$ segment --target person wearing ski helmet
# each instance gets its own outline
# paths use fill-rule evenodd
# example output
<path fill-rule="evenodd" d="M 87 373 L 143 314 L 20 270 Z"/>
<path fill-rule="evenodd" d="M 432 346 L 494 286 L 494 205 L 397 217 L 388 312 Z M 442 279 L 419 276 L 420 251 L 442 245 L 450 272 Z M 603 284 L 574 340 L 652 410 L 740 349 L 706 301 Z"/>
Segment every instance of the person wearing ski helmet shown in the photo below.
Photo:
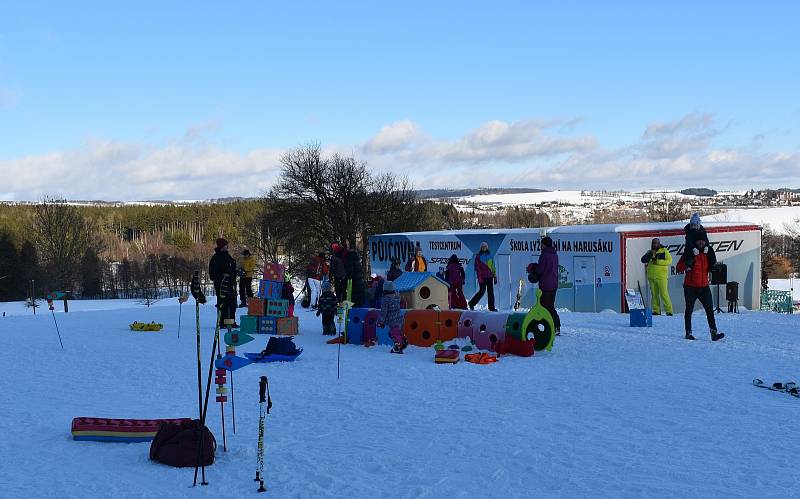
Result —
<path fill-rule="evenodd" d="M 209 275 L 213 282 L 217 298 L 217 306 L 220 312 L 220 327 L 225 327 L 225 319 L 234 319 L 233 327 L 239 327 L 235 322 L 236 304 L 236 285 L 237 267 L 235 261 L 228 251 L 228 241 L 223 238 L 216 239 L 215 253 L 211 258 L 209 264 Z M 221 298 L 221 287 L 224 276 L 227 276 L 227 282 L 225 290 L 225 299 Z"/>
<path fill-rule="evenodd" d="M 497 282 L 495 265 L 487 242 L 482 242 L 479 251 L 474 258 L 474 268 L 478 282 L 479 288 L 478 292 L 472 297 L 468 304 L 470 309 L 474 309 L 475 305 L 480 301 L 485 293 L 487 293 L 488 305 L 489 311 L 497 311 L 495 307 L 494 286 Z"/>
<path fill-rule="evenodd" d="M 671 300 L 668 291 L 668 280 L 669 272 L 672 262 L 672 257 L 668 249 L 662 246 L 658 237 L 651 240 L 651 249 L 643 255 L 640 261 L 646 265 L 646 275 L 650 288 L 652 297 L 651 302 L 653 315 L 660 315 L 662 304 L 666 315 L 673 316 L 673 310 Z"/>

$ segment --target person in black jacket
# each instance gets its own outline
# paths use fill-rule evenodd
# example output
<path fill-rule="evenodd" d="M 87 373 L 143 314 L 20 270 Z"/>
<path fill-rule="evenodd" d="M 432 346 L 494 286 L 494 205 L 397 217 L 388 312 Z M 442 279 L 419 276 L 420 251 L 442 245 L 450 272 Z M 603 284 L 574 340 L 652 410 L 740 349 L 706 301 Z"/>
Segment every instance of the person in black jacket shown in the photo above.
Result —
<path fill-rule="evenodd" d="M 237 269 L 235 261 L 228 252 L 228 241 L 223 238 L 218 238 L 216 242 L 215 254 L 211 258 L 209 264 L 209 275 L 212 279 L 217 297 L 217 306 L 220 311 L 220 327 L 225 327 L 225 319 L 234 319 L 233 328 L 240 327 L 235 323 L 236 301 L 236 281 Z M 220 298 L 220 290 L 223 278 L 226 274 L 228 277 L 226 288 L 226 296 L 224 299 Z"/>
<path fill-rule="evenodd" d="M 693 251 L 696 247 L 698 241 L 701 240 L 705 241 L 706 246 L 710 246 L 710 241 L 709 241 L 706 229 L 702 226 L 699 213 L 694 213 L 690 219 L 690 223 L 684 227 L 685 239 L 684 251 L 681 258 L 683 259 L 688 271 L 693 267 L 694 259 Z"/>
<path fill-rule="evenodd" d="M 318 316 L 322 315 L 323 335 L 336 335 L 336 327 L 334 321 L 338 306 L 338 302 L 336 297 L 331 288 L 330 282 L 326 281 L 322 285 L 323 292 L 319 299 L 316 314 Z"/>

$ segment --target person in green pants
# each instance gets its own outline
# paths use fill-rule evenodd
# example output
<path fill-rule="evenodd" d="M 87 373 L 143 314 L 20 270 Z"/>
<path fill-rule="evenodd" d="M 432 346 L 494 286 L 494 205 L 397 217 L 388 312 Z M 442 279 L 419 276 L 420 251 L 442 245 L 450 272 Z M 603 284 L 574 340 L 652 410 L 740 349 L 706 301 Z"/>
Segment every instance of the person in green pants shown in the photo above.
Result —
<path fill-rule="evenodd" d="M 672 304 L 668 292 L 668 278 L 670 267 L 672 263 L 672 257 L 668 249 L 662 246 L 658 237 L 651 240 L 651 249 L 641 259 L 642 263 L 646 264 L 646 273 L 651 292 L 652 300 L 652 309 L 653 315 L 660 315 L 662 306 L 667 316 L 673 316 L 673 311 Z"/>

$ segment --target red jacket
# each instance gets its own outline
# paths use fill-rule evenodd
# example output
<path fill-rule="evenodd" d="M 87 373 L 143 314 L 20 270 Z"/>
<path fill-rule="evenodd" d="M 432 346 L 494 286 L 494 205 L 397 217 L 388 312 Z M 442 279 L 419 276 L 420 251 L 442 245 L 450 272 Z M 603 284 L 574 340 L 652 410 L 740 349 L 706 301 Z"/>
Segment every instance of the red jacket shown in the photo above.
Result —
<path fill-rule="evenodd" d="M 693 266 L 690 270 L 686 271 L 685 258 L 680 260 L 676 268 L 677 272 L 685 272 L 684 286 L 701 288 L 709 286 L 709 274 L 711 267 L 717 261 L 713 251 L 707 254 L 703 253 L 694 256 L 694 262 Z"/>

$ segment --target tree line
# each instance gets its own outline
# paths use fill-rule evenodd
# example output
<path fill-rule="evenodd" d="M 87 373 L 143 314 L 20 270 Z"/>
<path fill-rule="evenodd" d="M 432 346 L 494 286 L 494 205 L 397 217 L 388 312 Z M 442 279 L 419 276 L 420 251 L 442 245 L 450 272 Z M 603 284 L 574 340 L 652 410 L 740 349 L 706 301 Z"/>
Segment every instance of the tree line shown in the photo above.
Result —
<path fill-rule="evenodd" d="M 187 292 L 194 270 L 200 270 L 204 279 L 216 238 L 225 237 L 229 242 L 234 259 L 247 247 L 263 262 L 277 260 L 287 266 L 288 275 L 302 277 L 310 256 L 328 249 L 334 241 L 362 253 L 362 264 L 367 267 L 366 240 L 375 233 L 495 227 L 545 226 L 550 222 L 545 214 L 536 210 L 516 208 L 497 213 L 461 212 L 449 203 L 419 199 L 406 177 L 373 172 L 365 162 L 351 155 L 325 155 L 318 144 L 312 144 L 288 151 L 281 157 L 281 173 L 275 185 L 260 198 L 211 203 L 112 205 L 77 204 L 49 196 L 34 204 L 0 204 L 0 301 L 28 299 L 33 282 L 38 299 L 50 291 L 70 291 L 72 298 L 155 298 Z"/>

